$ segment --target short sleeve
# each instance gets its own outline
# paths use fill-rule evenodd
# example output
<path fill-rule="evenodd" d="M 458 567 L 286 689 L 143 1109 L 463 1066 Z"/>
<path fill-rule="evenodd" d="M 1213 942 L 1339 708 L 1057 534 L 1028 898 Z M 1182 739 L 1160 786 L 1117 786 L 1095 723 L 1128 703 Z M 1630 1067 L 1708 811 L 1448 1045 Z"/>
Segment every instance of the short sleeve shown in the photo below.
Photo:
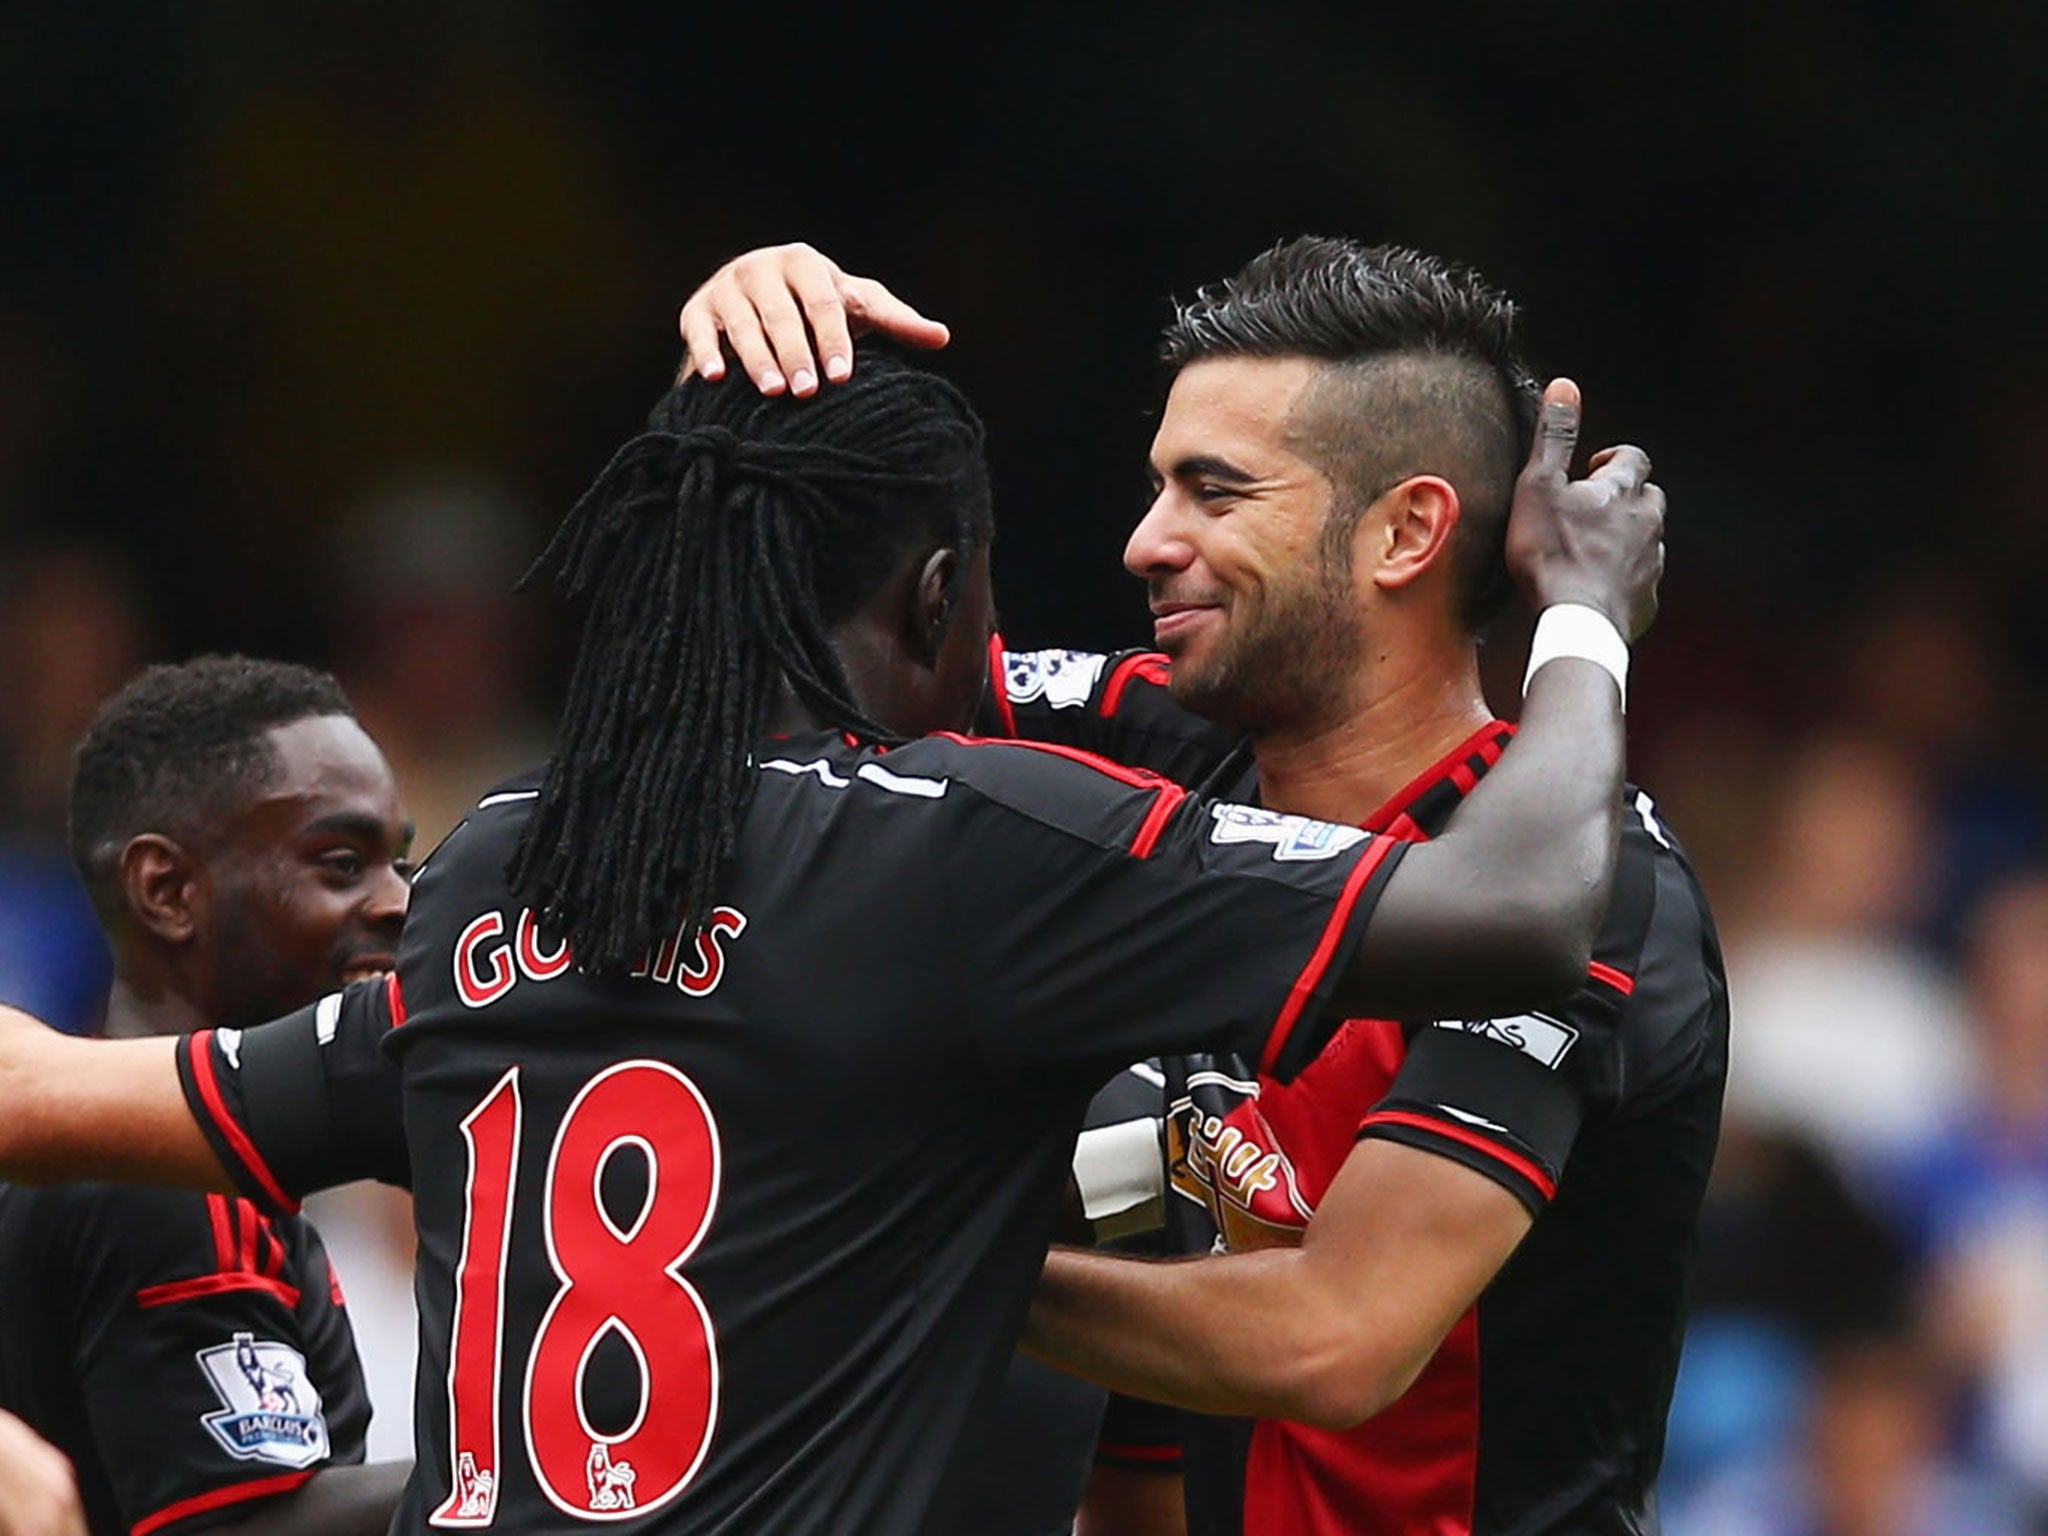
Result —
<path fill-rule="evenodd" d="M 133 1536 L 178 1536 L 240 1519 L 261 1501 L 291 1492 L 337 1455 L 313 1345 L 303 1334 L 300 1288 L 307 1278 L 298 1272 L 278 1231 L 248 1203 L 221 1196 L 81 1185 L 63 1192 L 69 1206 L 58 1228 L 65 1272 L 77 1281 L 69 1322 L 70 1364 L 87 1423 L 121 1518 Z M 361 1459 L 360 1434 L 341 1459 Z"/>
<path fill-rule="evenodd" d="M 953 821 L 943 856 L 948 862 L 946 921 L 955 931 L 959 976 L 983 1053 L 1000 1072 L 1081 1073 L 1099 1080 L 1132 1059 L 1181 1050 L 1232 1049 L 1259 1060 L 1267 1072 L 1314 1054 L 1303 1046 L 1324 1026 L 1327 1000 L 1404 846 L 1362 831 L 1193 796 L 1163 779 L 1044 748 L 989 744 L 960 789 L 974 800 Z"/>
<path fill-rule="evenodd" d="M 1616 1112 L 1626 1100 L 1652 1091 L 1666 1057 L 1687 1061 L 1693 1048 L 1709 1044 L 1718 956 L 1707 953 L 1700 908 L 1686 872 L 1667 844 L 1636 827 L 1625 834 L 1609 912 L 1603 923 L 1586 985 L 1556 1008 L 1497 1018 L 1440 1021 L 1413 1029 L 1405 1058 L 1387 1094 L 1361 1121 L 1360 1136 L 1393 1140 L 1447 1156 L 1497 1180 L 1536 1215 L 1554 1198 L 1579 1130 L 1592 1117 Z"/>
<path fill-rule="evenodd" d="M 1168 691 L 1172 665 L 1164 653 L 1136 650 L 1108 653 L 1059 649 L 1014 652 L 998 637 L 991 642 L 990 681 L 978 728 L 988 736 L 1073 746 L 1128 766 L 1150 769 L 1190 787 L 1204 787 L 1245 749 L 1241 735 L 1194 715 L 1173 702 Z"/>
<path fill-rule="evenodd" d="M 274 1022 L 246 1030 L 206 1030 L 180 1041 L 176 1059 L 190 1110 L 243 1194 L 269 1211 L 291 1213 L 305 1194 L 364 1178 L 405 1186 L 409 1181 L 398 1067 L 381 1045 L 404 1013 L 395 978 L 358 983 Z"/>
<path fill-rule="evenodd" d="M 1168 1475 L 1178 1474 L 1182 1471 L 1184 1428 L 1180 1409 L 1111 1392 L 1104 1410 L 1094 1458 L 1097 1462 L 1133 1470 Z"/>

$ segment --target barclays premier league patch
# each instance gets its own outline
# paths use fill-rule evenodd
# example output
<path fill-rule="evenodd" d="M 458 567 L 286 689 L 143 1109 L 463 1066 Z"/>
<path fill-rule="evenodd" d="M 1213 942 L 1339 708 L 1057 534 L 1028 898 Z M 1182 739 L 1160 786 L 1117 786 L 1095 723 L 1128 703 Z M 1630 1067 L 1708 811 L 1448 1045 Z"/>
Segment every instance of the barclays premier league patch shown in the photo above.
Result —
<path fill-rule="evenodd" d="M 1062 650 L 1047 650 L 1005 654 L 1004 665 L 1006 698 L 1013 704 L 1031 703 L 1042 698 L 1055 710 L 1086 705 L 1108 659 L 1103 654 Z"/>
<path fill-rule="evenodd" d="M 1579 1038 L 1579 1029 L 1547 1015 L 1532 1013 L 1519 1016 L 1473 1020 L 1439 1020 L 1436 1026 L 1479 1036 L 1518 1050 L 1552 1069 L 1556 1069 Z"/>
<path fill-rule="evenodd" d="M 1365 840 L 1368 834 L 1360 829 L 1233 803 L 1220 803 L 1210 809 L 1215 822 L 1209 840 L 1216 845 L 1262 843 L 1273 845 L 1272 857 L 1278 861 L 1317 861 L 1330 859 Z"/>
<path fill-rule="evenodd" d="M 229 1454 L 239 1460 L 260 1460 L 300 1470 L 328 1458 L 329 1438 L 320 1395 L 309 1380 L 303 1356 L 289 1346 L 238 1331 L 231 1342 L 198 1352 L 196 1357 L 224 1408 L 202 1416 L 202 1423 Z"/>

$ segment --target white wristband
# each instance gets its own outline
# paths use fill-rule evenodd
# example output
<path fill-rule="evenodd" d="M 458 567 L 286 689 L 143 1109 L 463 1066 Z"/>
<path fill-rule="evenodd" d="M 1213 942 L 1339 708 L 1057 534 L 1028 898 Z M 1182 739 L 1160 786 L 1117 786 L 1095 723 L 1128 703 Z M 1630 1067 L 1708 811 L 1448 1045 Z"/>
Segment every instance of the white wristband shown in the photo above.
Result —
<path fill-rule="evenodd" d="M 1524 680 L 1524 695 L 1538 670 L 1550 661 L 1562 658 L 1582 659 L 1600 666 L 1612 676 L 1620 692 L 1622 707 L 1626 709 L 1629 648 L 1615 624 L 1598 610 L 1585 605 L 1565 603 L 1546 607 L 1537 618 Z"/>

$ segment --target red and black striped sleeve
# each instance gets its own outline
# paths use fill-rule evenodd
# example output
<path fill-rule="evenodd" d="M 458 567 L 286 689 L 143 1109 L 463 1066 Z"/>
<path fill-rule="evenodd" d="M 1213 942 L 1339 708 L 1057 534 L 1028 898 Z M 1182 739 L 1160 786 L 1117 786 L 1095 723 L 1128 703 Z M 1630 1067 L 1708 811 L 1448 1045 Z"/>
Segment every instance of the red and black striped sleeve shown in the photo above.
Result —
<path fill-rule="evenodd" d="M 401 1185 L 409 1182 L 397 1064 L 381 1049 L 385 1037 L 404 1017 L 394 978 L 357 984 L 283 1018 L 250 1030 L 205 1030 L 179 1041 L 176 1060 L 189 1108 L 240 1192 L 267 1211 L 290 1214 L 307 1193 L 364 1178 Z"/>

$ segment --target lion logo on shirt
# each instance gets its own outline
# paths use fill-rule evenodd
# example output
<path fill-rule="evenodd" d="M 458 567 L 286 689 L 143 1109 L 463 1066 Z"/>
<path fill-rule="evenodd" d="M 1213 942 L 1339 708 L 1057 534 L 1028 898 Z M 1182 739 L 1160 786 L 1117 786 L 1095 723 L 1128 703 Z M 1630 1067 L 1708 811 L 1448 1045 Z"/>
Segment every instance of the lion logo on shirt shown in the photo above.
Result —
<path fill-rule="evenodd" d="M 329 1457 L 329 1436 L 320 1394 L 308 1378 L 304 1357 L 288 1345 L 237 1331 L 230 1342 L 197 1352 L 196 1358 L 223 1408 L 203 1415 L 201 1422 L 228 1454 L 239 1460 L 260 1460 L 301 1470 Z"/>

